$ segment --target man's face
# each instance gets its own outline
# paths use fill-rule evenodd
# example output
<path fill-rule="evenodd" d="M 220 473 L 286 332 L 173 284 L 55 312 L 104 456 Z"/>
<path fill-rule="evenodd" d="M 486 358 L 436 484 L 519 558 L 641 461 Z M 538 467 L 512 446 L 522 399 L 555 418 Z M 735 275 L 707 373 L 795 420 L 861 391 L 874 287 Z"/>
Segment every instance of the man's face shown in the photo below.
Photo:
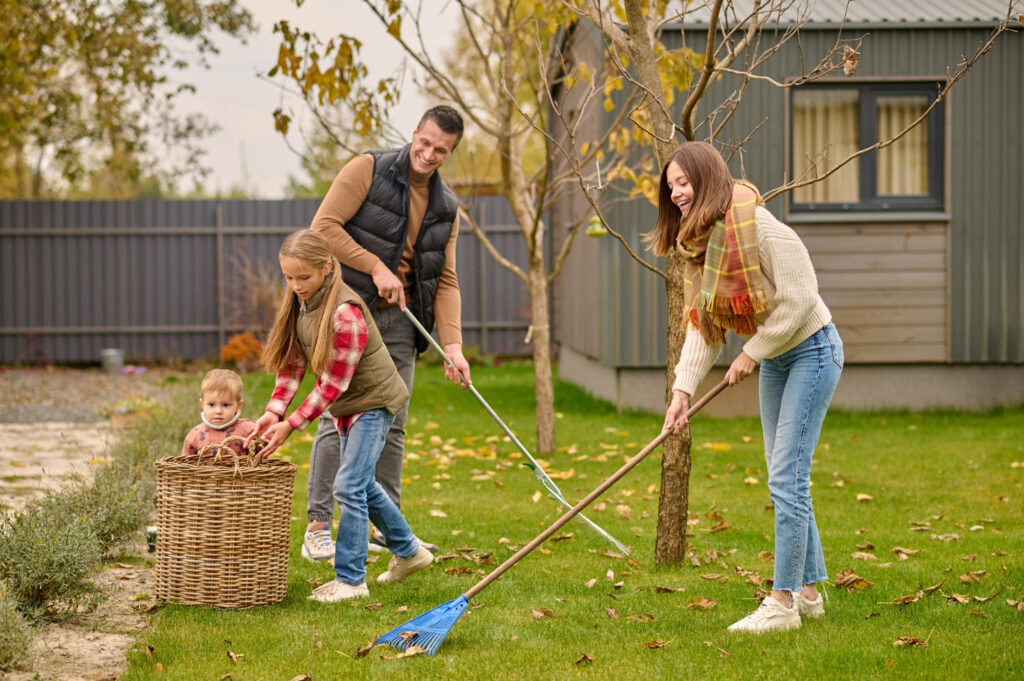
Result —
<path fill-rule="evenodd" d="M 422 122 L 413 134 L 410 152 L 410 169 L 412 173 L 424 177 L 428 176 L 438 169 L 451 154 L 458 142 L 456 134 L 444 132 L 433 120 L 428 118 Z"/>

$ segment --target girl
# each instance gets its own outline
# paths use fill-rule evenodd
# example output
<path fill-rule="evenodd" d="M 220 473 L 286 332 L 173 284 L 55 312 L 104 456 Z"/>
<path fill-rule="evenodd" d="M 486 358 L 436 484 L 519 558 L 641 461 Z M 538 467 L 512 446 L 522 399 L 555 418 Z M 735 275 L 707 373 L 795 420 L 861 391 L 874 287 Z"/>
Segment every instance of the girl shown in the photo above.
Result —
<path fill-rule="evenodd" d="M 825 612 L 815 583 L 828 578 L 809 490 L 811 460 L 823 421 L 843 366 L 843 346 L 820 294 L 807 250 L 793 230 L 771 216 L 753 185 L 732 179 L 722 156 L 709 144 L 689 141 L 674 152 L 661 172 L 658 223 L 646 237 L 658 255 L 678 248 L 685 259 L 684 294 L 687 313 L 685 340 L 675 372 L 672 397 L 663 426 L 677 433 L 684 424 L 689 399 L 721 351 L 728 329 L 748 339 L 725 375 L 731 386 L 751 374 L 760 361 L 759 397 L 770 493 L 775 507 L 775 561 L 773 589 L 757 610 L 728 627 L 732 631 L 762 632 L 800 627 L 800 616 L 818 617 Z"/>
<path fill-rule="evenodd" d="M 327 240 L 317 232 L 302 229 L 288 236 L 279 250 L 279 261 L 287 284 L 262 359 L 267 372 L 277 373 L 276 385 L 264 414 L 256 423 L 255 434 L 262 435 L 268 444 L 260 454 L 265 457 L 277 449 L 294 430 L 303 428 L 327 409 L 332 414 L 340 434 L 340 464 L 332 490 L 341 510 L 334 559 L 336 579 L 315 589 L 309 599 L 327 603 L 369 595 L 365 580 L 368 520 L 385 533 L 388 549 L 394 554 L 387 571 L 378 576 L 378 582 L 397 582 L 432 563 L 432 554 L 418 544 L 402 514 L 374 478 L 375 467 L 396 412 L 408 398 L 408 392 L 383 344 L 373 319 L 360 297 L 342 281 L 340 266 L 332 256 Z M 309 366 L 318 377 L 312 392 L 287 420 L 282 420 Z"/>

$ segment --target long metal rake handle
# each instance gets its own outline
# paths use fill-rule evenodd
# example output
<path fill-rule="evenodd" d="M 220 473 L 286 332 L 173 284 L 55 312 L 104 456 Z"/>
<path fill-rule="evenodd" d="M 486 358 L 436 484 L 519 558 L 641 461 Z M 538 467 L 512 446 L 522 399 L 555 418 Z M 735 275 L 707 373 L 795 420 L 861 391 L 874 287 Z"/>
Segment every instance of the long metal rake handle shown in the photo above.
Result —
<path fill-rule="evenodd" d="M 428 341 L 438 353 L 444 362 L 458 373 L 464 384 L 530 463 L 523 463 L 532 470 L 534 477 L 538 479 L 552 497 L 568 510 L 573 507 L 564 497 L 557 486 L 534 458 L 466 377 L 462 375 L 440 345 L 412 313 L 409 309 L 405 307 L 402 311 L 414 326 Z M 584 515 L 579 515 L 581 519 L 618 549 L 626 555 L 630 553 L 629 548 Z"/>
<path fill-rule="evenodd" d="M 465 598 L 470 599 L 489 585 L 558 530 L 635 467 L 666 439 L 671 435 L 671 430 L 665 430 L 628 461 L 623 466 L 528 544 L 522 548 L 464 594 Z M 686 411 L 687 419 L 695 414 L 730 384 L 724 379 L 716 385 Z"/>

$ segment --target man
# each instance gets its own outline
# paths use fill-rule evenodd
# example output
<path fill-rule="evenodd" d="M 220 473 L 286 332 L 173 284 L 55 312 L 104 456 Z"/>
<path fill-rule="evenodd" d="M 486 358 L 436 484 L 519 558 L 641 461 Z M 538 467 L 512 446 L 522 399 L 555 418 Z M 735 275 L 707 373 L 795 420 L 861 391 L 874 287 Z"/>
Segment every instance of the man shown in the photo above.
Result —
<path fill-rule="evenodd" d="M 415 356 L 429 346 L 401 311 L 407 306 L 427 329 L 433 330 L 435 319 L 445 354 L 468 380 L 471 370 L 462 352 L 461 301 L 455 267 L 456 242 L 458 231 L 458 200 L 437 172 L 462 139 L 463 124 L 460 114 L 448 106 L 435 106 L 424 113 L 408 145 L 398 149 L 368 152 L 353 159 L 340 171 L 314 217 L 311 228 L 325 235 L 342 266 L 344 280 L 366 301 L 400 376 L 412 393 Z M 301 555 L 310 560 L 328 560 L 335 554 L 330 529 L 333 507 L 332 485 L 339 465 L 340 435 L 329 417 L 321 417 L 311 456 L 308 487 L 307 528 Z M 376 467 L 376 479 L 397 506 L 400 502 L 405 425 L 408 411 L 408 401 L 395 417 Z M 377 534 L 370 539 L 370 550 L 387 550 Z M 445 378 L 460 383 L 459 374 L 445 363 Z M 432 551 L 438 547 L 424 543 Z"/>

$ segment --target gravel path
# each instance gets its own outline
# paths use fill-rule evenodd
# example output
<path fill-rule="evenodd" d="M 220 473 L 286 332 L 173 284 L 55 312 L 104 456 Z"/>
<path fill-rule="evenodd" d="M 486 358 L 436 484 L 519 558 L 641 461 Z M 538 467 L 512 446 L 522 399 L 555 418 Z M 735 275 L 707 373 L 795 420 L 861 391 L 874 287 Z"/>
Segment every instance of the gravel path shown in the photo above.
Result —
<path fill-rule="evenodd" d="M 78 422 L 94 422 L 106 420 L 103 410 L 122 399 L 150 397 L 158 401 L 169 398 L 174 391 L 163 382 L 174 372 L 164 369 L 153 369 L 141 374 L 110 374 L 98 369 L 73 369 L 56 367 L 9 368 L 0 366 L 0 423 Z"/>

